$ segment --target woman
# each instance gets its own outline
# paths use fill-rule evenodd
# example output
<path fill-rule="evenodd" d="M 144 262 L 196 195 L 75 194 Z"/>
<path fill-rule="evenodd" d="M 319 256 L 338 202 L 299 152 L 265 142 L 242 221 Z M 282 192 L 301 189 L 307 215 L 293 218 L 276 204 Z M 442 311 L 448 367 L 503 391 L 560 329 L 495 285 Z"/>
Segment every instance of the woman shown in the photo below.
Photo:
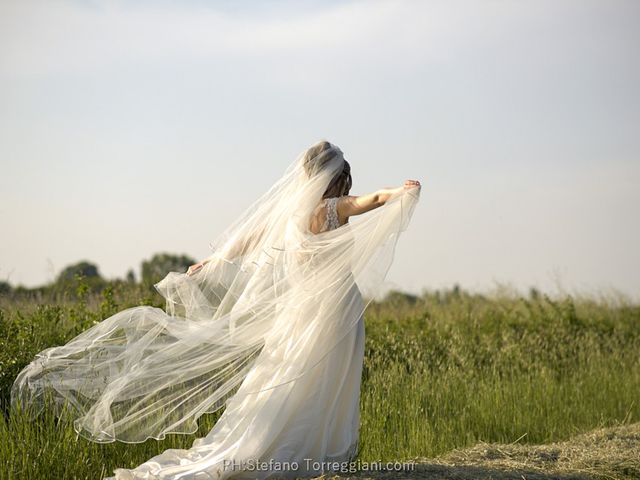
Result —
<path fill-rule="evenodd" d="M 419 197 L 420 183 L 408 180 L 402 187 L 377 191 L 369 195 L 351 196 L 351 168 L 338 147 L 322 140 L 301 153 L 281 178 L 212 244 L 213 254 L 184 273 L 171 272 L 154 287 L 166 298 L 166 310 L 145 306 L 129 308 L 109 317 L 64 345 L 44 350 L 18 376 L 12 388 L 12 403 L 43 408 L 45 396 L 53 399 L 56 406 L 71 405 L 79 412 L 74 424 L 77 433 L 95 442 L 142 442 L 149 438 L 163 439 L 166 433 L 195 433 L 200 415 L 226 407 L 220 418 L 205 438 L 196 439 L 190 449 L 168 449 L 133 469 L 116 468 L 114 479 L 203 479 L 287 477 L 317 475 L 332 469 L 333 463 L 353 460 L 358 446 L 360 380 L 364 348 L 364 298 L 375 294 L 391 263 L 399 233 L 406 229 Z M 352 223 L 348 219 L 369 211 Z"/>

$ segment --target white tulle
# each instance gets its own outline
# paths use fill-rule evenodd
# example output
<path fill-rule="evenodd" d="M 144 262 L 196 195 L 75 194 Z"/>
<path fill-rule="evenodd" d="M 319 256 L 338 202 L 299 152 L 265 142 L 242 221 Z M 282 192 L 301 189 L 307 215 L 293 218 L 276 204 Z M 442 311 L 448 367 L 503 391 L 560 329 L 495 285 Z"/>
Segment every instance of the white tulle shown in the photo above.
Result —
<path fill-rule="evenodd" d="M 199 416 L 226 406 L 220 419 L 206 437 L 196 440 L 189 450 L 170 449 L 131 470 L 117 469 L 115 479 L 185 479 L 262 478 L 270 475 L 293 476 L 322 472 L 314 462 L 350 460 L 356 452 L 358 442 L 360 378 L 364 347 L 363 313 L 369 300 L 377 294 L 392 260 L 399 233 L 406 229 L 420 194 L 419 186 L 399 191 L 382 206 L 339 226 L 335 209 L 336 199 L 322 199 L 329 184 L 343 170 L 344 158 L 340 149 L 334 146 L 319 158 L 309 158 L 309 150 L 301 153 L 279 181 L 240 216 L 211 246 L 214 251 L 205 267 L 193 275 L 173 271 L 154 286 L 166 300 L 166 310 L 147 306 L 134 307 L 114 314 L 62 346 L 46 349 L 18 375 L 12 389 L 12 403 L 39 407 L 72 405 L 78 414 L 74 424 L 79 434 L 95 442 L 142 442 L 149 438 L 161 439 L 168 433 L 195 433 Z M 299 466 L 297 470 L 250 469 L 256 460 L 270 460 Z M 320 210 L 326 217 L 324 232 L 312 234 L 309 220 Z"/>

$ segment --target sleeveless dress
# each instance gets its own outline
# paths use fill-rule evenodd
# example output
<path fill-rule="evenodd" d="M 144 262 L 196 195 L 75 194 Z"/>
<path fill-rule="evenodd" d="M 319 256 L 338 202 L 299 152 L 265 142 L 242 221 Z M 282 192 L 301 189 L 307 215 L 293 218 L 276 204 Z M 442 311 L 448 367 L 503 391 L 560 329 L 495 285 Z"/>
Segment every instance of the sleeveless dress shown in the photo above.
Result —
<path fill-rule="evenodd" d="M 133 469 L 115 469 L 115 476 L 105 480 L 142 479 L 179 479 L 202 480 L 288 478 L 319 475 L 333 471 L 336 467 L 331 463 L 352 461 L 358 451 L 360 390 L 365 336 L 362 295 L 354 283 L 348 294 L 344 296 L 344 307 L 337 310 L 341 315 L 360 316 L 357 321 L 332 352 L 306 374 L 274 389 L 242 395 L 246 392 L 255 392 L 275 383 L 273 378 L 281 372 L 273 370 L 273 363 L 260 361 L 259 357 L 234 396 L 227 401 L 225 410 L 210 432 L 204 438 L 196 439 L 190 449 L 168 449 Z M 338 196 L 326 200 L 319 205 L 327 210 L 322 232 L 340 227 L 336 207 Z M 281 346 L 271 349 L 268 340 L 260 354 L 273 357 Z"/>

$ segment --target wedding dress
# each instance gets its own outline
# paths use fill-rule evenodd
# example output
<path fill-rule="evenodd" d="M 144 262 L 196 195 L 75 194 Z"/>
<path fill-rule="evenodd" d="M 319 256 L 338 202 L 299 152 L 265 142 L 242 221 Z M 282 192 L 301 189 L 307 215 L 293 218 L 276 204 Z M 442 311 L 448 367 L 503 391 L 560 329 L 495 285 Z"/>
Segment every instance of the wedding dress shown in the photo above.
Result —
<path fill-rule="evenodd" d="M 79 414 L 73 425 L 79 434 L 95 442 L 142 442 L 149 438 L 162 439 L 168 433 L 195 433 L 200 415 L 226 407 L 207 436 L 195 440 L 190 449 L 168 449 L 133 469 L 118 468 L 107 480 L 160 479 L 221 480 L 231 477 L 249 479 L 318 475 L 335 469 L 335 462 L 352 461 L 358 450 L 360 383 L 364 351 L 364 310 L 383 280 L 390 265 L 399 233 L 405 230 L 419 197 L 419 187 L 407 189 L 392 196 L 384 205 L 340 226 L 336 209 L 338 197 L 322 198 L 322 194 L 344 168 L 345 161 L 340 149 L 332 144 L 330 149 L 310 158 L 309 148 L 289 167 L 282 178 L 213 243 L 211 261 L 193 275 L 171 272 L 154 287 L 166 298 L 166 311 L 146 305 L 119 311 L 60 347 L 46 349 L 18 375 L 11 392 L 12 404 L 31 407 L 35 415 L 47 405 L 60 408 L 71 405 Z M 309 232 L 309 219 L 321 209 L 326 221 L 320 233 Z"/>

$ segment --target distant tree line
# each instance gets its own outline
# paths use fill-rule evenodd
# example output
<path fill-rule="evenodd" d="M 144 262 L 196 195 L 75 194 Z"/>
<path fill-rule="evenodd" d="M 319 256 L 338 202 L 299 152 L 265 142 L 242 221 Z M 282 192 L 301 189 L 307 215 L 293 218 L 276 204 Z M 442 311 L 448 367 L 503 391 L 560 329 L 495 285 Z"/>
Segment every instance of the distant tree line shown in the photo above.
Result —
<path fill-rule="evenodd" d="M 164 253 L 157 253 L 147 260 L 142 261 L 140 270 L 141 274 L 139 282 L 133 269 L 128 270 L 124 278 L 108 279 L 103 278 L 97 265 L 86 260 L 79 261 L 64 268 L 58 275 L 54 281 L 39 287 L 12 286 L 9 282 L 0 280 L 0 296 L 15 298 L 24 295 L 36 294 L 40 297 L 65 292 L 70 292 L 72 297 L 77 297 L 78 287 L 82 290 L 99 293 L 107 288 L 119 285 L 123 287 L 134 286 L 148 293 L 156 292 L 153 285 L 161 280 L 170 272 L 186 272 L 187 268 L 197 262 L 191 256 Z M 436 290 L 432 292 L 426 291 L 420 295 L 416 295 L 396 290 L 389 291 L 383 299 L 384 303 L 398 306 L 413 305 L 420 299 L 428 298 L 437 303 L 446 303 L 472 297 L 482 297 L 482 294 L 471 294 L 463 290 L 456 282 L 450 289 Z M 537 300 L 543 295 L 536 287 L 530 287 L 528 297 L 532 300 Z"/>
<path fill-rule="evenodd" d="M 154 255 L 149 259 L 141 262 L 141 277 L 139 282 L 133 269 L 129 269 L 123 279 L 108 280 L 101 275 L 96 264 L 86 260 L 79 261 L 64 268 L 57 276 L 54 281 L 40 287 L 30 288 L 19 286 L 14 287 L 9 282 L 0 280 L 0 294 L 25 293 L 40 290 L 44 291 L 59 290 L 73 290 L 81 280 L 93 291 L 100 291 L 110 283 L 119 283 L 138 284 L 151 287 L 162 279 L 171 271 L 186 272 L 187 268 L 196 262 L 193 258 L 186 255 L 178 255 L 163 252 Z"/>

